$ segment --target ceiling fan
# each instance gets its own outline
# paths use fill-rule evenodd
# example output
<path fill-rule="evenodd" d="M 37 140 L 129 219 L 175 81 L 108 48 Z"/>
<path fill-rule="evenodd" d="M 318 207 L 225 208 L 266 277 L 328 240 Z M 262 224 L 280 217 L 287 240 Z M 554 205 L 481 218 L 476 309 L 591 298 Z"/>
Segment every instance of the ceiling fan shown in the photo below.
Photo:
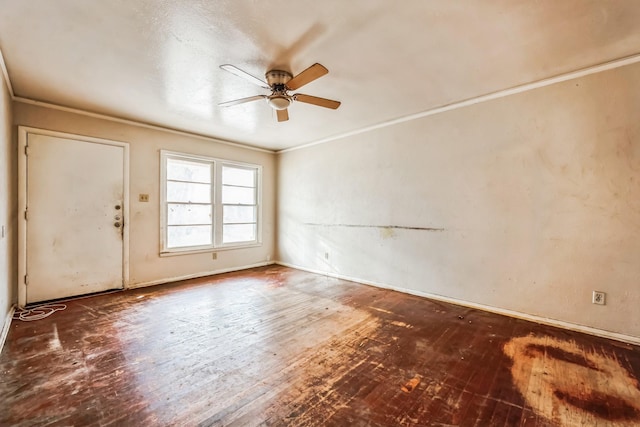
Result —
<path fill-rule="evenodd" d="M 268 105 L 276 111 L 278 123 L 289 119 L 287 108 L 295 101 L 306 103 L 332 109 L 337 109 L 341 103 L 337 101 L 298 93 L 290 94 L 289 92 L 297 89 L 319 78 L 328 73 L 328 69 L 319 63 L 315 63 L 294 77 L 291 73 L 281 70 L 270 70 L 265 73 L 266 82 L 230 64 L 221 65 L 220 68 L 246 80 L 263 88 L 271 90 L 271 95 L 258 95 L 220 103 L 219 106 L 223 107 L 227 107 L 263 99 L 267 101 Z"/>

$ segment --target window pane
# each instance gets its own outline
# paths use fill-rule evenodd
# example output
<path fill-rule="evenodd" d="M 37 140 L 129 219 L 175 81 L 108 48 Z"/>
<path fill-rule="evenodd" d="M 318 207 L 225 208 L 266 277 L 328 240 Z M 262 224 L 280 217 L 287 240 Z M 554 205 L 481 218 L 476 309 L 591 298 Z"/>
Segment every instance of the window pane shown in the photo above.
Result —
<path fill-rule="evenodd" d="M 211 205 L 199 205 L 177 204 L 168 204 L 168 212 L 167 219 L 168 225 L 179 225 L 202 224 L 211 224 L 212 220 Z"/>
<path fill-rule="evenodd" d="M 180 202 L 203 203 L 211 203 L 211 185 L 209 184 L 190 183 L 180 182 L 167 182 L 167 202 Z"/>
<path fill-rule="evenodd" d="M 222 173 L 222 185 L 230 185 L 250 187 L 255 187 L 255 176 L 256 170 L 254 169 L 239 168 L 227 166 L 223 166 Z"/>
<path fill-rule="evenodd" d="M 256 224 L 233 224 L 231 225 L 223 225 L 223 243 L 246 242 L 256 241 Z"/>
<path fill-rule="evenodd" d="M 238 187 L 226 186 L 222 186 L 222 204 L 246 204 L 250 205 L 255 204 L 255 189 L 251 188 Z"/>
<path fill-rule="evenodd" d="M 227 224 L 230 223 L 256 223 L 256 208 L 253 206 L 223 206 L 223 223 Z"/>
<path fill-rule="evenodd" d="M 212 245 L 212 226 L 167 226 L 167 248 L 175 248 L 193 246 Z"/>
<path fill-rule="evenodd" d="M 211 164 L 182 160 L 168 158 L 167 161 L 166 176 L 168 180 L 175 180 L 196 182 L 205 183 L 211 183 Z"/>

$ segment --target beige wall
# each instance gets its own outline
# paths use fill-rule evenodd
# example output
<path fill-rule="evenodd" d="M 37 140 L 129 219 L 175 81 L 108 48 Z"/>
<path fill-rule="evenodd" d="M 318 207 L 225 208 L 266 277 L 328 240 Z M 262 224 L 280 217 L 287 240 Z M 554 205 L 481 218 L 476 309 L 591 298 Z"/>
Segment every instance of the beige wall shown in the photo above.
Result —
<path fill-rule="evenodd" d="M 130 275 L 129 286 L 136 286 L 157 283 L 172 279 L 249 266 L 265 262 L 273 257 L 275 246 L 274 220 L 275 208 L 275 154 L 218 143 L 214 141 L 101 119 L 23 103 L 15 102 L 14 107 L 14 124 L 126 142 L 130 144 L 130 188 L 131 200 L 129 210 L 130 252 L 129 261 Z M 262 245 L 258 247 L 221 251 L 217 251 L 217 259 L 213 261 L 211 253 L 205 253 L 163 257 L 159 257 L 159 193 L 160 161 L 159 152 L 163 149 L 263 165 L 263 179 L 262 212 L 263 216 Z M 150 194 L 150 203 L 137 202 L 139 193 Z"/>
<path fill-rule="evenodd" d="M 130 285 L 149 284 L 178 277 L 246 266 L 265 261 L 275 253 L 275 181 L 278 185 L 279 259 L 291 264 L 418 292 L 428 293 L 640 337 L 640 293 L 636 292 L 640 266 L 636 259 L 640 243 L 640 83 L 640 64 L 377 130 L 333 142 L 280 155 L 277 178 L 274 155 L 187 136 L 109 121 L 17 102 L 13 103 L 13 124 L 130 142 L 131 150 Z M 159 258 L 159 149 L 174 150 L 264 165 L 263 240 L 262 247 L 220 252 L 215 262 L 208 253 Z M 11 103 L 4 83 L 0 101 L 3 116 L 0 125 L 0 224 L 5 224 L 7 237 L 0 239 L 0 304 L 6 311 L 14 299 L 16 221 L 16 141 L 10 137 Z M 592 289 L 608 292 L 607 306 L 595 306 L 590 303 Z M 151 203 L 138 203 L 138 193 L 150 193 Z"/>
<path fill-rule="evenodd" d="M 0 227 L 4 227 L 4 236 L 0 233 L 0 317 L 2 323 L 14 302 L 15 294 L 14 289 L 16 281 L 17 269 L 16 246 L 16 212 L 17 208 L 16 185 L 16 154 L 17 150 L 12 135 L 11 119 L 12 115 L 12 107 L 11 98 L 4 78 L 0 72 Z"/>
<path fill-rule="evenodd" d="M 640 65 L 635 65 L 412 121 L 280 155 L 278 183 L 279 259 L 286 263 L 421 293 L 431 294 L 629 335 L 640 338 L 640 261 Z M 607 306 L 591 305 L 592 290 L 607 291 Z M 429 231 L 393 227 L 416 227 L 442 229 Z"/>

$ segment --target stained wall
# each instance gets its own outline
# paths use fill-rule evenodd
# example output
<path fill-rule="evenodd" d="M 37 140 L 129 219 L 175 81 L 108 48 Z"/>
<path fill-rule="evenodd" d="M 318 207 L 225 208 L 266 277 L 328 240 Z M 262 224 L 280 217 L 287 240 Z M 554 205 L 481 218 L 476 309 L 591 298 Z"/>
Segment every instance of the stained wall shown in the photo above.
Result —
<path fill-rule="evenodd" d="M 640 295 L 638 291 L 640 237 L 640 65 L 632 65 L 530 91 L 280 154 L 278 182 L 278 257 L 283 263 L 421 294 L 429 294 L 633 336 L 640 337 Z M 607 292 L 606 306 L 593 305 L 591 299 L 593 289 Z"/>

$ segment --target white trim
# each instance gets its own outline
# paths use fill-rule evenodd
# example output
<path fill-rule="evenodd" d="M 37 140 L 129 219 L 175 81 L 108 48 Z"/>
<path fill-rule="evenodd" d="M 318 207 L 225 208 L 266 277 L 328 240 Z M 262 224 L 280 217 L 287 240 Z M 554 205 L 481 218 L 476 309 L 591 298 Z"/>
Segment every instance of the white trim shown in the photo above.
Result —
<path fill-rule="evenodd" d="M 263 247 L 262 243 L 254 243 L 252 244 L 246 244 L 239 246 L 223 246 L 212 248 L 214 247 L 208 247 L 204 249 L 191 249 L 183 251 L 164 252 L 160 252 L 159 255 L 161 257 L 170 257 L 177 256 L 198 254 L 203 253 L 213 253 L 227 251 L 239 250 L 248 248 L 252 248 Z"/>
<path fill-rule="evenodd" d="M 27 221 L 24 216 L 27 205 L 27 157 L 25 150 L 28 134 L 35 134 L 75 140 L 79 141 L 109 145 L 123 148 L 123 216 L 125 220 L 123 231 L 122 289 L 126 289 L 129 281 L 129 225 L 130 221 L 129 210 L 130 165 L 129 146 L 127 142 L 99 138 L 24 126 L 18 126 L 18 284 L 18 307 L 24 307 L 27 302 L 27 287 L 23 280 L 27 272 Z"/>
<path fill-rule="evenodd" d="M 122 288 L 125 289 L 128 284 L 130 276 L 130 225 L 132 221 L 130 214 L 130 144 L 125 142 L 120 142 L 118 145 L 123 147 L 123 201 L 122 205 L 123 217 L 124 220 L 122 224 L 123 251 L 122 268 L 123 266 Z M 111 141 L 111 145 L 113 145 L 115 141 Z"/>
<path fill-rule="evenodd" d="M 4 58 L 1 49 L 0 52 L 0 67 L 2 71 L 2 74 L 6 83 L 10 96 L 12 100 L 15 100 L 15 95 L 13 89 L 12 84 L 9 78 L 8 72 Z"/>
<path fill-rule="evenodd" d="M 159 253 L 161 257 L 168 256 L 239 249 L 262 246 L 262 183 L 263 165 L 248 163 L 200 155 L 195 155 L 167 150 L 160 150 L 160 231 L 160 244 Z M 167 210 L 166 189 L 167 185 L 166 166 L 168 159 L 172 159 L 197 162 L 211 166 L 211 200 L 210 205 L 212 209 L 212 241 L 211 245 L 192 246 L 177 248 L 167 248 Z M 237 167 L 255 171 L 256 198 L 255 203 L 257 219 L 256 224 L 256 236 L 255 240 L 248 242 L 223 243 L 222 234 L 223 230 L 222 173 L 223 166 Z"/>
<path fill-rule="evenodd" d="M 374 130 L 425 117 L 505 97 L 511 95 L 517 94 L 552 85 L 558 83 L 567 81 L 606 71 L 640 62 L 640 52 L 626 57 L 595 65 L 559 75 L 497 91 L 444 105 L 421 112 L 412 114 L 340 134 L 335 135 L 298 146 L 276 151 L 279 154 L 306 148 L 336 140 L 368 132 Z"/>
<path fill-rule="evenodd" d="M 205 272 L 202 272 L 169 278 L 131 284 L 126 289 L 135 289 L 152 286 L 168 283 L 203 277 L 238 271 L 276 264 L 274 261 L 266 261 L 258 263 L 244 266 L 233 267 Z"/>
<path fill-rule="evenodd" d="M 263 167 L 260 165 L 256 165 L 232 161 L 220 160 L 217 179 L 220 184 L 219 189 L 216 186 L 216 202 L 219 221 L 217 225 L 219 227 L 218 234 L 218 247 L 222 249 L 232 249 L 251 246 L 261 246 L 263 241 L 262 236 L 262 225 L 263 221 L 262 214 L 262 183 Z M 256 218 L 255 241 L 249 243 L 241 242 L 223 243 L 224 217 L 223 212 L 225 204 L 222 201 L 222 194 L 224 185 L 222 179 L 222 173 L 225 166 L 232 168 L 235 167 L 241 169 L 250 170 L 254 172 L 254 183 L 255 195 L 254 204 Z"/>
<path fill-rule="evenodd" d="M 564 321 L 520 312 L 457 299 L 439 295 L 392 286 L 386 284 L 353 277 L 304 267 L 280 261 L 276 261 L 275 263 L 283 266 L 343 280 L 395 291 L 407 294 L 435 300 L 498 314 L 510 317 L 574 331 L 605 338 L 640 346 L 640 337 L 636 337 Z"/>
<path fill-rule="evenodd" d="M 15 305 L 12 305 L 7 314 L 5 318 L 0 336 L 0 353 L 1 353 L 7 338 L 10 328 L 14 313 L 16 308 Z"/>
<path fill-rule="evenodd" d="M 224 140 L 192 132 L 179 130 L 168 127 L 111 116 L 59 105 L 47 102 L 35 100 L 23 97 L 15 96 L 13 100 L 21 103 L 38 106 L 100 119 L 128 125 L 165 132 L 173 134 L 195 138 L 230 146 L 256 151 L 274 154 L 276 151 L 257 147 L 246 144 Z"/>

